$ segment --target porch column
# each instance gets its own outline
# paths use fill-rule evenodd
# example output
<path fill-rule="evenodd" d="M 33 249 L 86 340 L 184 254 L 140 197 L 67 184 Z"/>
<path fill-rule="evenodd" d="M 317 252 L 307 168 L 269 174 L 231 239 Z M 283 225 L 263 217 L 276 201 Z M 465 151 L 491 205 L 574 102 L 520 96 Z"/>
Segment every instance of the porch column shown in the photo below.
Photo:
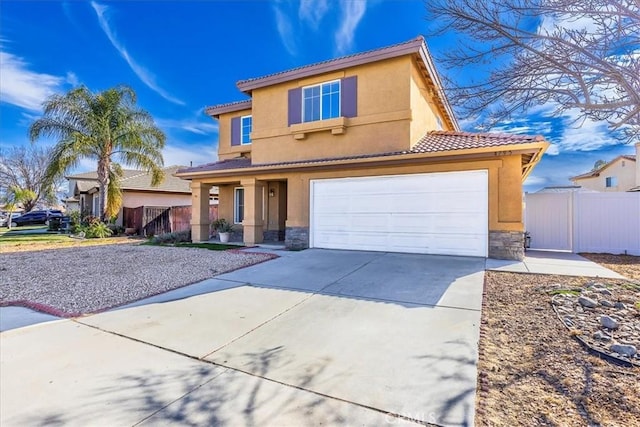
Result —
<path fill-rule="evenodd" d="M 245 245 L 254 245 L 263 241 L 263 201 L 264 183 L 252 178 L 241 180 L 241 185 L 244 189 L 244 201 L 245 205 L 244 210 L 243 231 L 244 237 L 243 237 Z"/>
<path fill-rule="evenodd" d="M 192 181 L 191 185 L 192 195 L 192 217 L 191 222 L 192 242 L 203 242 L 209 240 L 209 230 L 210 226 L 209 211 L 209 195 L 212 185 L 199 182 Z"/>

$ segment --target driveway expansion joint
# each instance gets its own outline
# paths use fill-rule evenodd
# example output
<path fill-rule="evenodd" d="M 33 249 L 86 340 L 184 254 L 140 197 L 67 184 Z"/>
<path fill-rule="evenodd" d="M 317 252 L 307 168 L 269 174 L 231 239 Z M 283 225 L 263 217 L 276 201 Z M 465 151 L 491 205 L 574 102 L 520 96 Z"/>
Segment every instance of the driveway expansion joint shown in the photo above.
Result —
<path fill-rule="evenodd" d="M 228 371 L 233 371 L 280 385 L 316 395 L 320 397 L 353 405 L 399 419 L 430 427 L 438 425 L 409 417 L 401 414 L 387 411 L 382 409 L 323 393 L 303 387 L 270 378 L 237 368 L 225 365 L 203 358 L 209 356 L 198 357 L 125 335 L 112 331 L 106 330 L 96 326 L 84 323 L 76 319 L 70 319 L 72 322 L 103 332 L 162 350 L 197 361 L 218 367 L 223 368 L 222 372 L 188 392 L 164 406 L 148 416 L 134 424 L 134 426 L 138 425 L 169 406 L 185 397 L 226 373 Z M 313 296 L 313 294 L 304 300 L 286 310 L 282 313 L 273 317 L 275 318 L 295 307 Z"/>

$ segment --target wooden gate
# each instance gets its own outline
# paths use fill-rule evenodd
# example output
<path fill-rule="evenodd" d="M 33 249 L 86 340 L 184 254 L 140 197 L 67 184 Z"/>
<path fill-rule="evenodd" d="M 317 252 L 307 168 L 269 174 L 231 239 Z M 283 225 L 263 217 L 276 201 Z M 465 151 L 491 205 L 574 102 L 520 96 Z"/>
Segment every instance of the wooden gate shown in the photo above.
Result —
<path fill-rule="evenodd" d="M 123 208 L 123 226 L 127 228 L 135 228 L 137 234 L 148 236 L 174 232 L 190 230 L 191 224 L 191 206 L 175 206 L 171 207 L 163 206 L 142 206 L 135 208 Z M 218 215 L 218 205 L 211 205 L 209 208 L 209 218 L 211 222 L 217 219 Z"/>

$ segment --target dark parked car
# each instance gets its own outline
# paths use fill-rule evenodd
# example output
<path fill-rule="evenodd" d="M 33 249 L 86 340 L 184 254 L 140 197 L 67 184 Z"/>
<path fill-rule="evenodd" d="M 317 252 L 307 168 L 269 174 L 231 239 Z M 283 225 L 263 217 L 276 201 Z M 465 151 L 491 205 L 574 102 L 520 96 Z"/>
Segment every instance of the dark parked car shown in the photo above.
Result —
<path fill-rule="evenodd" d="M 63 216 L 62 212 L 58 210 L 38 210 L 36 211 L 32 211 L 22 215 L 18 218 L 14 218 L 12 222 L 12 227 L 27 225 L 40 224 L 47 224 L 51 218 L 62 218 Z"/>

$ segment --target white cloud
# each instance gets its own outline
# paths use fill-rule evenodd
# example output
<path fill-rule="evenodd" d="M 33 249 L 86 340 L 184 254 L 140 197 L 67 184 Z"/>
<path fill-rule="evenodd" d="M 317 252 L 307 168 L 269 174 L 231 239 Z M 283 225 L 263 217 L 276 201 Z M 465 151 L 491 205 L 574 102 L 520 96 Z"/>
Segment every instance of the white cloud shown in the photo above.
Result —
<path fill-rule="evenodd" d="M 337 2 L 329 2 L 329 0 L 302 0 L 296 10 L 293 2 L 286 0 L 276 0 L 272 4 L 277 29 L 283 44 L 289 53 L 295 56 L 298 51 L 296 40 L 303 36 L 303 32 L 307 27 L 316 32 L 320 27 L 320 23 L 325 19 L 332 9 L 336 9 L 337 19 L 337 28 L 334 35 L 337 55 L 343 55 L 352 49 L 355 32 L 367 8 L 367 0 L 341 0 Z M 323 24 L 322 28 L 323 34 L 332 31 L 328 26 Z M 334 4 L 338 4 L 338 8 L 335 8 Z"/>
<path fill-rule="evenodd" d="M 72 86 L 78 86 L 80 83 L 80 81 L 76 74 L 72 72 L 67 72 L 65 81 Z"/>
<path fill-rule="evenodd" d="M 291 19 L 289 17 L 289 13 L 287 10 L 288 3 L 280 0 L 273 3 L 273 9 L 276 20 L 276 26 L 281 39 L 286 49 L 290 55 L 295 56 L 297 53 L 297 47 L 295 41 L 295 36 Z"/>
<path fill-rule="evenodd" d="M 598 150 L 605 147 L 618 145 L 621 143 L 612 137 L 607 122 L 601 121 L 597 122 L 589 119 L 579 119 L 579 112 L 575 110 L 569 110 L 563 114 L 564 128 L 561 136 L 555 140 L 558 150 L 562 152 L 569 151 L 589 151 Z"/>
<path fill-rule="evenodd" d="M 560 154 L 560 151 L 557 144 L 551 143 L 548 148 L 545 152 L 545 154 L 552 156 L 556 156 L 556 155 Z"/>
<path fill-rule="evenodd" d="M 10 53 L 4 51 L 0 51 L 0 101 L 27 109 L 33 111 L 40 111 L 43 102 L 50 96 L 59 91 L 64 82 L 64 78 L 31 70 L 24 59 Z"/>
<path fill-rule="evenodd" d="M 165 166 L 177 165 L 188 166 L 192 165 L 195 166 L 213 162 L 217 160 L 217 147 L 213 144 L 208 145 L 167 145 L 163 151 L 163 154 Z"/>
<path fill-rule="evenodd" d="M 194 119 L 177 120 L 175 119 L 155 119 L 156 124 L 160 127 L 166 129 L 174 129 L 186 131 L 200 135 L 210 135 L 218 132 L 218 124 L 213 122 L 207 122 Z"/>
<path fill-rule="evenodd" d="M 327 0 L 301 0 L 299 8 L 298 13 L 300 20 L 305 22 L 309 24 L 314 30 L 318 28 L 321 20 L 325 16 L 329 9 L 329 5 Z"/>
<path fill-rule="evenodd" d="M 145 85 L 164 98 L 169 101 L 179 105 L 185 105 L 184 101 L 178 99 L 172 96 L 159 85 L 156 81 L 156 77 L 150 72 L 135 61 L 128 52 L 125 47 L 117 38 L 113 30 L 111 29 L 107 15 L 108 7 L 94 2 L 90 2 L 96 14 L 101 28 L 113 46 L 128 64 L 132 70 Z"/>
<path fill-rule="evenodd" d="M 341 20 L 339 28 L 335 35 L 335 39 L 337 51 L 339 54 L 343 54 L 347 52 L 352 48 L 356 28 L 366 11 L 367 4 L 366 0 L 340 0 L 341 16 Z"/>

